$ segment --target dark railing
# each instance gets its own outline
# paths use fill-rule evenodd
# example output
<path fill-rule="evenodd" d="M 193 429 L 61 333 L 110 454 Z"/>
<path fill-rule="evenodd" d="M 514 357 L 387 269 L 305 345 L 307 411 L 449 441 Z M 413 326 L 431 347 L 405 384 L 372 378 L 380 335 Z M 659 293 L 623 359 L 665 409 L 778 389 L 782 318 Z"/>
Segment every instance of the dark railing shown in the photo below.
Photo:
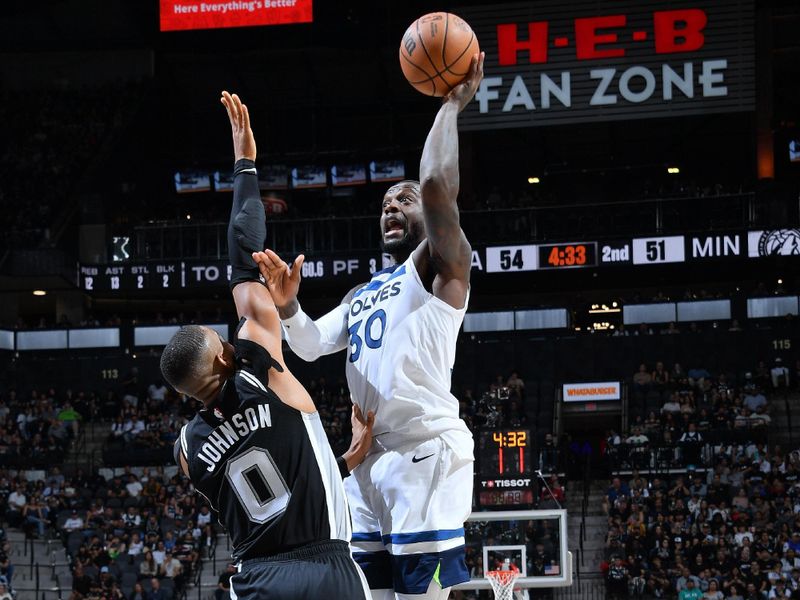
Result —
<path fill-rule="evenodd" d="M 721 447 L 768 442 L 768 426 L 751 427 L 734 430 L 708 431 L 702 432 L 703 441 L 699 443 L 664 442 L 641 444 L 621 444 L 608 446 L 605 456 L 608 469 L 613 472 L 637 469 L 644 472 L 668 472 L 672 470 L 684 470 L 691 466 L 702 468 L 713 466 L 713 458 L 720 453 L 714 451 Z"/>
<path fill-rule="evenodd" d="M 761 202 L 752 194 L 729 195 L 687 198 L 664 198 L 608 203 L 593 203 L 486 210 L 461 211 L 461 224 L 472 244 L 598 238 L 610 235 L 619 236 L 658 233 L 741 229 L 767 223 L 767 201 Z M 266 246 L 289 254 L 375 250 L 379 248 L 381 236 L 377 214 L 366 216 L 331 217 L 308 219 L 273 219 L 268 222 Z M 139 226 L 135 228 L 131 246 L 136 259 L 219 258 L 227 257 L 227 222 L 197 224 L 186 222 Z"/>
<path fill-rule="evenodd" d="M 581 521 L 579 533 L 579 556 L 575 556 L 575 563 L 584 567 L 584 543 L 587 537 L 586 526 L 586 518 L 588 511 L 591 481 L 591 464 L 590 455 L 586 454 L 584 459 L 582 483 L 583 487 L 583 496 L 581 506 Z"/>

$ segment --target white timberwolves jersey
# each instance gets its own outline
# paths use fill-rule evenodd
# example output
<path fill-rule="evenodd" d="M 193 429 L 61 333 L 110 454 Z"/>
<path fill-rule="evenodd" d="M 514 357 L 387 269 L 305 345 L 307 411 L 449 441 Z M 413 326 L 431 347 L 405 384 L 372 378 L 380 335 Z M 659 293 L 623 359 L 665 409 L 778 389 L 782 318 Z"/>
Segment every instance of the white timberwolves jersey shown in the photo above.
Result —
<path fill-rule="evenodd" d="M 349 306 L 348 321 L 349 346 L 346 374 L 353 401 L 366 413 L 372 409 L 375 413 L 374 435 L 380 446 L 390 449 L 439 436 L 462 457 L 472 457 L 472 437 L 464 422 L 459 418 L 459 401 L 450 393 L 451 373 L 455 359 L 457 336 L 463 320 L 469 298 L 462 309 L 456 309 L 429 293 L 422 283 L 411 256 L 404 263 L 375 273 L 371 281 L 355 292 Z"/>

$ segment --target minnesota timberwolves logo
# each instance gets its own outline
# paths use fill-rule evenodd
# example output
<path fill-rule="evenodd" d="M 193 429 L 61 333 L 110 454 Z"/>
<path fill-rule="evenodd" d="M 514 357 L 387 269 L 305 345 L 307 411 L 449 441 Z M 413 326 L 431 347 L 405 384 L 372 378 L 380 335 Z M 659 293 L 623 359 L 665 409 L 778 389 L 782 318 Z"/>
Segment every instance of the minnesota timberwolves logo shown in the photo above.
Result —
<path fill-rule="evenodd" d="M 764 230 L 760 237 L 758 245 L 758 256 L 796 256 L 800 255 L 800 230 L 796 229 Z"/>

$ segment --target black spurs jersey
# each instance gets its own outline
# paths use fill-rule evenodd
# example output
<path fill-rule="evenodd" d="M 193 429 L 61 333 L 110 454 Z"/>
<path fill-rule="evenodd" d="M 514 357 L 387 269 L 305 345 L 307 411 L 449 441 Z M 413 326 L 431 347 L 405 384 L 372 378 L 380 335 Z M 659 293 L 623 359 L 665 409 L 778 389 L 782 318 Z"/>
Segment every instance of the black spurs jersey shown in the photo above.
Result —
<path fill-rule="evenodd" d="M 225 383 L 214 405 L 202 409 L 182 430 L 175 449 L 186 455 L 191 482 L 209 501 L 231 536 L 234 558 L 238 560 L 274 555 L 316 542 L 334 539 L 349 541 L 351 536 L 350 516 L 338 467 L 317 412 L 306 414 L 285 404 L 268 386 L 270 368 L 282 369 L 265 348 L 253 342 L 234 338 L 236 374 Z M 237 335 L 244 322 L 244 317 L 237 328 Z"/>

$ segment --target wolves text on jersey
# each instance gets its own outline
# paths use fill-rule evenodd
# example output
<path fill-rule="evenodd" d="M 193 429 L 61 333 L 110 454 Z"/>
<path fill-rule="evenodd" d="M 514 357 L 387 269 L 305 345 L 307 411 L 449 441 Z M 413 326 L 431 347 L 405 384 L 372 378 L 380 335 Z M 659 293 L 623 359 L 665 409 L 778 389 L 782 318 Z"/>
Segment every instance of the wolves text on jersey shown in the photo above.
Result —
<path fill-rule="evenodd" d="M 219 426 L 207 437 L 208 441 L 203 443 L 196 456 L 208 465 L 206 470 L 211 473 L 224 455 L 239 439 L 258 429 L 272 426 L 270 408 L 268 404 L 259 404 L 256 409 L 250 406 L 240 413 L 234 415 Z"/>
<path fill-rule="evenodd" d="M 384 286 L 372 294 L 366 295 L 362 298 L 355 298 L 351 301 L 350 308 L 350 317 L 355 317 L 363 311 L 371 309 L 379 303 L 400 294 L 401 290 L 402 281 L 395 281 Z"/>

